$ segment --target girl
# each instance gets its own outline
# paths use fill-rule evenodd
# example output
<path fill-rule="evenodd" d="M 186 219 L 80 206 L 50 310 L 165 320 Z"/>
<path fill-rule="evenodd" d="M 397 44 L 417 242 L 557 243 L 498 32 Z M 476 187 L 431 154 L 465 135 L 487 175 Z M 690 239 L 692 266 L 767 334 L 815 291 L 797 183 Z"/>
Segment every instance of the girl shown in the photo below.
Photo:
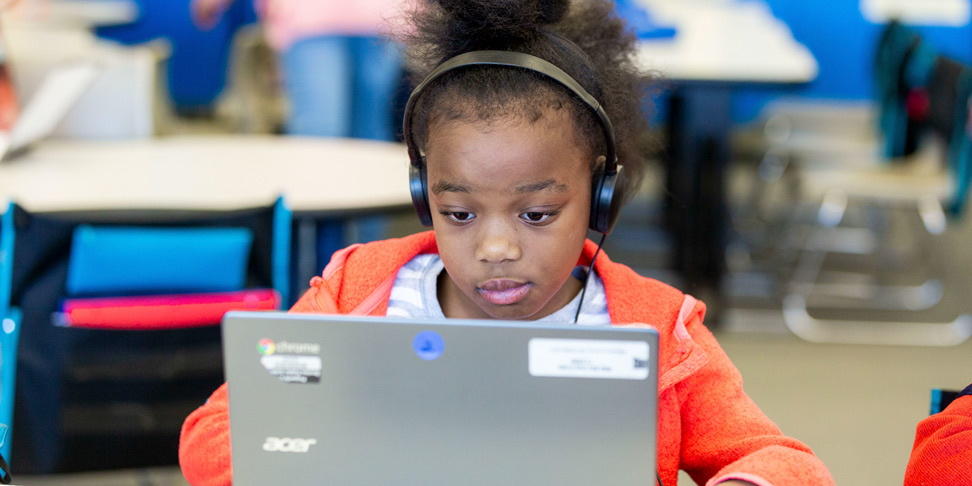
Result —
<path fill-rule="evenodd" d="M 784 436 L 743 392 L 740 376 L 702 322 L 705 305 L 668 286 L 646 278 L 598 253 L 599 247 L 586 239 L 588 227 L 606 235 L 615 221 L 620 201 L 640 185 L 643 165 L 634 146 L 643 124 L 639 100 L 644 82 L 631 62 L 634 43 L 607 0 L 438 0 L 413 13 L 409 47 L 428 72 L 409 101 L 403 129 L 412 162 L 411 190 L 420 218 L 435 230 L 405 238 L 355 246 L 337 252 L 321 277 L 316 277 L 292 311 L 423 317 L 523 319 L 595 325 L 650 324 L 660 333 L 658 437 L 658 476 L 663 485 L 676 485 L 679 468 L 686 470 L 698 484 L 833 485 L 829 472 L 804 444 Z M 231 483 L 225 384 L 184 425 L 179 455 L 184 474 L 193 485 L 223 485 Z"/>

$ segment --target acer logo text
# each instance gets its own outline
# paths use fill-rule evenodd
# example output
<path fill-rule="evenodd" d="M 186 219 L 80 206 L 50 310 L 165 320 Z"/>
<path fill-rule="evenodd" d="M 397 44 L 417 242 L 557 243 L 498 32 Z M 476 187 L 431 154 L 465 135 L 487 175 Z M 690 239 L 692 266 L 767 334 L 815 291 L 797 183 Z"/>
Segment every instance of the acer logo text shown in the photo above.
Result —
<path fill-rule="evenodd" d="M 263 450 L 271 452 L 283 452 L 304 453 L 308 452 L 309 448 L 317 443 L 317 439 L 289 438 L 267 437 L 266 441 L 263 445 Z"/>

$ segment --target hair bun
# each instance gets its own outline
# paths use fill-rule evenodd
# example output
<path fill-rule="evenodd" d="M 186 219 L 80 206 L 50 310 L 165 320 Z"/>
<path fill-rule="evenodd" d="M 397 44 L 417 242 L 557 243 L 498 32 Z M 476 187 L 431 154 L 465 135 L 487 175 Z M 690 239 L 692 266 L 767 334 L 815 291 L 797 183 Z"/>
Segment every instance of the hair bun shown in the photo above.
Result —
<path fill-rule="evenodd" d="M 475 44 L 480 40 L 492 39 L 494 43 L 498 39 L 514 42 L 532 38 L 538 35 L 542 27 L 560 22 L 566 15 L 570 6 L 570 0 L 437 0 L 445 14 L 452 33 L 449 37 L 460 36 Z"/>
<path fill-rule="evenodd" d="M 543 24 L 555 24 L 561 21 L 566 16 L 570 6 L 570 0 L 538 0 L 537 3 L 540 10 L 540 15 L 537 19 L 538 23 Z"/>

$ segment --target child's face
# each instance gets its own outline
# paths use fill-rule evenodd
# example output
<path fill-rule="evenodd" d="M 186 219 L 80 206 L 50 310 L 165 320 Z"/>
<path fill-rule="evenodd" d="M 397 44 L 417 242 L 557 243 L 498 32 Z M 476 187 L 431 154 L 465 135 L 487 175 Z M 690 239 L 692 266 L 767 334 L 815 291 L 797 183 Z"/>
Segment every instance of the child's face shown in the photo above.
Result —
<path fill-rule="evenodd" d="M 564 112 L 547 110 L 539 121 L 531 123 L 514 118 L 491 123 L 459 121 L 445 122 L 429 134 L 426 150 L 429 198 L 438 248 L 446 269 L 445 275 L 439 278 L 439 300 L 446 317 L 458 318 L 539 319 L 568 304 L 581 288 L 581 282 L 569 276 L 577 263 L 587 234 L 590 206 L 591 177 L 589 156 L 577 143 L 573 124 Z"/>

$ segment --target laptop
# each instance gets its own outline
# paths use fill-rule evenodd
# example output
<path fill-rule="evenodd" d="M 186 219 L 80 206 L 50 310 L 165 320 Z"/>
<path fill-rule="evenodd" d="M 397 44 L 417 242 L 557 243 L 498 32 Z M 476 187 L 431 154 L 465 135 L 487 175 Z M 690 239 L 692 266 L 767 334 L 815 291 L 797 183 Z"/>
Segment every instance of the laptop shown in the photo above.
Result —
<path fill-rule="evenodd" d="M 601 484 L 619 486 L 655 484 L 658 334 L 652 329 L 598 328 L 518 322 L 465 320 L 411 320 L 265 312 L 229 312 L 223 319 L 224 362 L 229 391 L 233 479 L 236 486 L 277 484 L 300 485 L 559 485 L 563 486 Z"/>
<path fill-rule="evenodd" d="M 56 66 L 47 73 L 9 130 L 0 131 L 0 161 L 8 161 L 28 151 L 33 144 L 49 136 L 86 91 L 102 72 L 103 68 L 95 61 L 77 61 Z"/>

